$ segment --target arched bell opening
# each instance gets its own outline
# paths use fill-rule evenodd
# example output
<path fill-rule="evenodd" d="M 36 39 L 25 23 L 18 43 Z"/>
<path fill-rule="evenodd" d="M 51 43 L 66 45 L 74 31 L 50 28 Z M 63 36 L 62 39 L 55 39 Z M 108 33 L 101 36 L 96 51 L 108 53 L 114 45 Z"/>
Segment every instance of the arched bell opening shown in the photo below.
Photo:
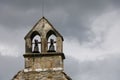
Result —
<path fill-rule="evenodd" d="M 32 43 L 32 52 L 35 53 L 40 53 L 41 51 L 41 43 L 40 45 L 41 41 L 40 37 L 41 36 L 37 35 L 33 38 Z"/>
<path fill-rule="evenodd" d="M 32 52 L 35 53 L 40 53 L 41 51 L 41 38 L 38 32 L 36 31 L 32 33 L 34 34 L 31 35 L 31 39 L 32 43 L 31 46 L 32 44 Z"/>
<path fill-rule="evenodd" d="M 55 47 L 53 49 L 55 49 L 56 52 L 61 52 L 59 53 L 63 52 L 63 39 L 61 35 L 55 31 L 51 30 L 49 31 L 48 31 L 46 36 L 48 43 L 50 43 Z M 46 44 L 48 45 L 48 52 L 55 52 L 54 51 L 55 50 L 52 51 L 50 49 L 51 45 L 50 47 L 50 44 Z M 52 38 L 53 38 L 53 39 L 52 40 Z M 54 44 L 55 45 L 53 45 L 53 44 Z M 52 48 L 51 48 L 51 49 L 52 49 Z"/>
<path fill-rule="evenodd" d="M 47 41 L 48 41 L 48 52 L 56 52 L 56 37 L 53 33 L 52 35 L 50 35 Z"/>
<path fill-rule="evenodd" d="M 47 40 L 47 50 L 48 48 L 47 52 L 56 52 L 57 49 L 56 46 L 57 43 L 56 42 L 57 38 L 56 40 L 56 35 L 54 31 L 50 30 L 50 32 L 49 30 L 46 36 Z"/>

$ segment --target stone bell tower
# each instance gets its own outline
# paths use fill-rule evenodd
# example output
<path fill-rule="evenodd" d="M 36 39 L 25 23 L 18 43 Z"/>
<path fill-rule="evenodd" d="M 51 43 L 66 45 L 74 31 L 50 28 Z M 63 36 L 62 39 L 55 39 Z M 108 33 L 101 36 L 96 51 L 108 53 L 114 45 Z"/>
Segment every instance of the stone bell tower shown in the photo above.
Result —
<path fill-rule="evenodd" d="M 73 80 L 67 76 L 64 72 L 64 65 L 63 61 L 65 58 L 63 51 L 63 40 L 64 40 L 62 36 L 52 25 L 45 17 L 44 17 L 40 19 L 30 31 L 25 37 L 25 54 L 23 55 L 25 59 L 25 68 L 17 73 L 13 78 L 12 80 Z"/>

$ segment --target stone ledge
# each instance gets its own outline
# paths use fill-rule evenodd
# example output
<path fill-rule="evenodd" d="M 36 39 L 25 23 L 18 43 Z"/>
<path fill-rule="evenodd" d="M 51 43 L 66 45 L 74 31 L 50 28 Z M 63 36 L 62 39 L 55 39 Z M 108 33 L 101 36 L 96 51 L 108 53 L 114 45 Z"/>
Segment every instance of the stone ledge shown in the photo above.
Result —
<path fill-rule="evenodd" d="M 59 67 L 57 68 L 49 68 L 41 69 L 41 68 L 33 70 L 31 69 L 24 69 L 24 72 L 30 72 L 34 71 L 38 72 L 47 71 L 52 71 L 50 70 L 55 71 L 63 71 L 63 68 Z"/>
<path fill-rule="evenodd" d="M 22 56 L 27 57 L 44 57 L 47 56 L 45 57 L 54 56 L 62 56 L 62 59 L 65 59 L 65 57 L 64 53 L 59 53 L 53 52 L 51 53 L 43 53 L 45 54 L 41 53 L 27 53 Z"/>

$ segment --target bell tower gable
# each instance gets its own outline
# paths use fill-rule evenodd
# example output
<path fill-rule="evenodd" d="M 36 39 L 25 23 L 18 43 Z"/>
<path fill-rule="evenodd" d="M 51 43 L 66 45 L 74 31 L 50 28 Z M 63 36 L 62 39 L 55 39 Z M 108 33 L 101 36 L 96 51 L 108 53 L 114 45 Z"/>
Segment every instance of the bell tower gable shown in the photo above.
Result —
<path fill-rule="evenodd" d="M 50 39 L 53 41 L 53 45 L 56 44 L 55 46 L 56 52 L 63 52 L 63 46 L 62 48 L 63 44 L 63 40 L 64 40 L 62 36 L 52 25 L 45 17 L 44 17 L 40 19 L 33 27 L 28 33 L 25 37 L 24 40 L 25 38 L 26 47 L 25 45 L 26 49 L 26 53 L 32 53 L 33 52 L 32 49 L 32 45 L 35 43 L 32 43 L 33 38 L 37 35 L 40 36 L 40 41 L 42 41 L 37 43 L 42 45 L 40 47 L 40 49 L 41 53 L 45 53 L 50 51 L 47 49 L 50 49 L 48 45 L 50 42 L 48 40 L 51 35 L 54 35 L 56 38 L 56 40 Z"/>
<path fill-rule="evenodd" d="M 15 76 L 14 76 L 12 80 L 71 80 L 64 72 L 64 61 L 65 57 L 63 51 L 63 39 L 62 35 L 52 26 L 52 24 L 44 17 L 38 21 L 28 33 L 25 37 L 25 54 L 23 54 L 25 62 L 25 68 L 21 71 Z"/>

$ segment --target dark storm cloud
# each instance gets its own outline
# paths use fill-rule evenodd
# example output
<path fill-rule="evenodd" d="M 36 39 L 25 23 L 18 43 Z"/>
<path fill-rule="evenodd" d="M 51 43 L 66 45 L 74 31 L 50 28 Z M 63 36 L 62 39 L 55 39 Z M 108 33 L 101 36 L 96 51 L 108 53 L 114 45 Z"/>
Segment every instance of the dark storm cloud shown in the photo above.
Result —
<path fill-rule="evenodd" d="M 20 49 L 19 50 L 18 54 L 19 52 L 19 54 L 23 54 L 24 52 L 25 47 L 24 46 L 24 37 L 27 32 L 26 33 L 27 29 L 28 28 L 22 29 L 11 29 L 3 27 L 0 28 L 0 34 L 1 32 L 0 37 L 0 50 L 2 49 L 5 48 L 6 50 L 7 47 L 11 47 L 7 49 L 11 49 L 16 50 L 14 48 L 16 48 Z M 7 53 L 3 53 L 1 50 L 0 52 L 4 54 L 5 54 Z M 13 49 L 13 45 L 14 47 Z M 14 52 L 16 53 L 18 52 Z"/>
<path fill-rule="evenodd" d="M 75 37 L 79 39 L 81 41 L 87 41 L 88 39 L 89 34 L 85 32 L 89 31 L 90 27 L 89 26 L 91 17 L 100 15 L 107 11 L 109 7 L 110 6 L 114 7 L 118 9 L 120 8 L 119 4 L 120 0 L 44 0 L 45 8 L 45 16 L 53 25 L 64 37 Z M 27 33 L 32 27 L 42 16 L 42 0 L 0 0 L 0 45 L 3 44 L 7 44 L 11 46 L 14 45 L 19 46 L 21 51 L 20 53 L 22 56 L 24 49 L 24 37 Z M 76 77 L 79 80 L 120 80 L 119 73 L 120 75 L 120 67 L 119 60 L 120 62 L 120 57 L 113 56 L 104 60 L 98 61 L 100 60 L 92 61 L 85 61 L 81 62 L 77 60 L 72 57 L 67 57 L 67 59 L 65 62 L 65 69 L 69 75 L 74 79 L 72 80 L 77 80 Z M 15 58 L 11 57 L 0 56 L 0 68 L 2 73 L 0 73 L 0 80 L 9 80 L 16 72 L 22 68 L 23 68 L 24 62 L 23 64 L 23 59 L 24 58 L 20 57 Z M 1 54 L 3 52 L 1 51 L 0 51 Z M 7 77 L 5 76 L 8 75 Z"/>
<path fill-rule="evenodd" d="M 120 65 L 119 60 L 120 62 L 120 57 L 119 57 L 120 55 L 114 56 L 116 55 L 111 55 L 106 58 L 102 60 L 98 60 L 100 59 L 93 61 L 80 61 L 76 59 L 69 56 L 68 58 L 67 56 L 67 59 L 65 63 L 65 71 L 71 76 L 73 80 L 119 80 L 120 78 L 119 73 L 120 75 Z"/>
<path fill-rule="evenodd" d="M 22 70 L 23 68 L 23 63 L 24 65 L 22 56 L 18 57 L 14 58 L 16 57 L 2 56 L 0 54 L 0 72 L 1 70 L 0 75 L 0 80 L 11 80 L 14 75 L 19 71 L 17 70 Z"/>
<path fill-rule="evenodd" d="M 106 10 L 108 5 L 110 5 L 108 0 L 44 0 L 45 10 L 45 15 L 59 31 L 61 31 L 62 34 L 66 36 L 74 36 L 82 40 L 88 39 L 87 38 L 88 34 L 85 32 L 89 30 L 89 18 L 94 15 L 98 15 L 102 13 Z M 0 2 L 0 24 L 3 25 L 3 26 L 13 30 L 15 29 L 28 27 L 30 29 L 37 21 L 41 16 L 42 18 L 42 0 L 28 0 L 30 1 L 24 0 L 13 0 L 9 1 L 7 0 L 3 0 L 1 1 Z M 61 14 L 61 13 L 56 14 L 55 13 L 59 12 L 57 11 L 62 11 L 65 13 Z M 55 14 L 56 15 L 51 15 L 48 13 L 53 13 Z M 66 20 L 64 20 L 64 17 L 66 17 Z M 74 35 L 75 33 L 77 35 Z M 73 33 L 74 31 L 74 34 Z"/>
<path fill-rule="evenodd" d="M 66 63 L 64 63 L 65 67 L 65 71 L 68 75 L 69 76 L 73 77 L 81 73 L 79 73 L 80 71 L 80 64 L 79 60 L 76 59 L 70 56 L 66 56 L 66 58 L 64 62 Z"/>

